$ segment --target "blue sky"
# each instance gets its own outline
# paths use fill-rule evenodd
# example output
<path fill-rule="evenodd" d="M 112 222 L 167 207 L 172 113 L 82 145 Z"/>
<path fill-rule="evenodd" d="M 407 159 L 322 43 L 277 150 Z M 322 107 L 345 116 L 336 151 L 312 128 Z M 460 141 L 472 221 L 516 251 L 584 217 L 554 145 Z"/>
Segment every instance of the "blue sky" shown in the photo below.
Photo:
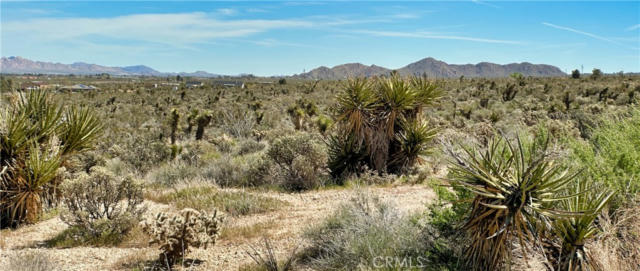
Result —
<path fill-rule="evenodd" d="M 517 62 L 541 63 L 555 65 L 566 71 L 583 66 L 586 73 L 595 67 L 607 72 L 640 72 L 640 2 L 490 2 L 486 1 L 424 2 L 176 2 L 127 1 L 109 2 L 23 2 L 9 2 L 2 0 L 1 5 L 1 34 L 0 51 L 2 56 L 20 56 L 34 60 L 70 63 L 79 61 L 112 66 L 122 66 L 143 64 L 164 72 L 194 71 L 201 70 L 222 74 L 250 73 L 258 75 L 273 75 L 298 73 L 320 66 L 332 66 L 345 63 L 358 62 L 368 65 L 374 64 L 390 68 L 398 68 L 426 57 L 432 57 L 449 63 L 462 64 L 486 61 L 503 64 Z"/>

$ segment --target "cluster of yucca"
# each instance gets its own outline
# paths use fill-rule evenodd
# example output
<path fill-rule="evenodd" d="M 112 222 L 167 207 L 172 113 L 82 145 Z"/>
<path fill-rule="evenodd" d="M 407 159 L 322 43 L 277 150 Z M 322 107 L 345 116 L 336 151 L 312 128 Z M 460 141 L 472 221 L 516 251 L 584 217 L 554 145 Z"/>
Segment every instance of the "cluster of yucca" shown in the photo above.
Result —
<path fill-rule="evenodd" d="M 41 91 L 33 91 L 28 93 L 12 94 L 8 108 L 0 110 L 0 226 L 16 225 L 22 222 L 35 222 L 41 210 L 43 203 L 53 201 L 60 179 L 57 173 L 59 168 L 65 165 L 70 156 L 90 148 L 101 132 L 101 123 L 91 111 L 75 107 L 66 108 L 51 101 L 47 94 Z"/>
<path fill-rule="evenodd" d="M 349 80 L 346 86 L 337 98 L 336 117 L 336 133 L 328 139 L 330 159 L 329 166 L 334 176 L 355 171 L 365 166 L 381 173 L 386 172 L 400 172 L 409 168 L 419 161 L 420 157 L 428 153 L 428 145 L 437 132 L 428 126 L 421 116 L 423 108 L 436 102 L 443 94 L 438 87 L 426 78 L 418 77 L 403 78 L 395 74 L 389 77 L 384 77 L 371 80 L 360 78 Z"/>
<path fill-rule="evenodd" d="M 451 153 L 456 162 L 450 173 L 452 181 L 464 187 L 475 194 L 469 216 L 464 227 L 471 238 L 471 243 L 466 254 L 470 265 L 477 270 L 496 270 L 508 263 L 512 253 L 514 243 L 518 242 L 526 259 L 529 244 L 553 243 L 559 241 L 561 248 L 560 258 L 556 259 L 560 270 L 592 270 L 593 265 L 587 258 L 584 247 L 585 240 L 594 235 L 596 228 L 592 223 L 613 194 L 606 191 L 596 194 L 587 187 L 584 182 L 579 182 L 578 172 L 571 172 L 565 167 L 554 162 L 549 155 L 549 137 L 543 134 L 530 143 L 523 143 L 519 137 L 513 142 L 501 137 L 493 140 L 484 151 L 465 149 L 463 154 Z"/>
<path fill-rule="evenodd" d="M 217 210 L 214 209 L 213 213 L 209 214 L 205 212 L 187 208 L 182 210 L 178 214 L 158 213 L 153 221 L 147 221 L 142 224 L 144 231 L 151 236 L 151 244 L 159 244 L 162 251 L 160 255 L 160 260 L 170 266 L 171 266 L 184 257 L 185 253 L 189 251 L 190 247 L 202 247 L 206 248 L 208 244 L 214 245 L 220 233 L 222 221 L 222 217 L 217 215 Z"/>

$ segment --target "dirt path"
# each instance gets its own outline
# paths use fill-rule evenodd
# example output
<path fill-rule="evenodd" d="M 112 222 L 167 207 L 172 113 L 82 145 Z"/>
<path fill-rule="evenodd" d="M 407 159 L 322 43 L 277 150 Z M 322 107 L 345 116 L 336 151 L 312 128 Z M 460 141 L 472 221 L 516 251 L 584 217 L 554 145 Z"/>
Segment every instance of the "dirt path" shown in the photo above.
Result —
<path fill-rule="evenodd" d="M 246 253 L 250 245 L 257 245 L 265 234 L 272 240 L 277 256 L 283 257 L 303 242 L 301 235 L 310 226 L 322 221 L 338 206 L 360 192 L 376 195 L 382 200 L 393 204 L 405 212 L 422 211 L 427 203 L 436 196 L 431 189 L 423 185 L 365 188 L 323 190 L 297 194 L 291 194 L 272 192 L 265 192 L 260 194 L 289 202 L 288 206 L 273 212 L 228 219 L 225 226 L 230 228 L 258 226 L 253 228 L 262 231 L 258 234 L 250 234 L 251 238 L 245 238 L 230 236 L 220 239 L 214 246 L 207 249 L 196 249 L 188 254 L 188 258 L 202 261 L 198 266 L 188 270 L 237 270 L 240 266 L 253 262 Z M 67 249 L 50 249 L 37 246 L 65 229 L 66 225 L 57 217 L 37 224 L 24 227 L 14 231 L 0 231 L 0 269 L 8 263 L 11 258 L 32 251 L 38 251 L 47 255 L 60 270 L 130 270 L 140 264 L 156 257 L 159 251 L 152 247 L 148 248 L 93 248 L 83 247 Z M 150 209 L 154 212 L 169 207 L 154 203 Z"/>

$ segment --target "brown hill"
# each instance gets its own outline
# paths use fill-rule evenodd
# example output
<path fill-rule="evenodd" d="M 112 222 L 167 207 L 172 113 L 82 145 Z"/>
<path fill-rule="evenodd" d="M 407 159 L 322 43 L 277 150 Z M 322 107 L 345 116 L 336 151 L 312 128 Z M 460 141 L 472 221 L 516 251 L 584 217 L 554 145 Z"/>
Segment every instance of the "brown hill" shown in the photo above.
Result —
<path fill-rule="evenodd" d="M 560 76 L 567 75 L 558 68 L 554 66 L 542 64 L 532 64 L 527 62 L 502 65 L 493 63 L 483 62 L 476 64 L 470 64 L 462 65 L 450 64 L 431 58 L 426 58 L 410 64 L 397 70 L 401 75 L 425 75 L 436 78 L 450 78 L 463 76 L 468 77 L 506 77 L 513 73 L 521 73 L 525 76 L 545 77 Z M 311 79 L 342 79 L 350 77 L 367 77 L 388 74 L 391 70 L 386 68 L 374 65 L 368 66 L 358 63 L 352 63 L 335 66 L 334 68 L 321 67 L 302 74 L 297 75 L 295 77 Z"/>

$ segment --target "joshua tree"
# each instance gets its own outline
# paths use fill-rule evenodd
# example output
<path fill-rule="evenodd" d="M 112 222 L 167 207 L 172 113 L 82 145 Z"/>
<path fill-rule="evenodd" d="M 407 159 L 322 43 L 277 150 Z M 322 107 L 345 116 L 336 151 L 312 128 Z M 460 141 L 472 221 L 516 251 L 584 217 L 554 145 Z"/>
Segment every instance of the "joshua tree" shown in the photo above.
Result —
<path fill-rule="evenodd" d="M 172 109 L 170 119 L 170 130 L 171 128 L 170 136 L 170 140 L 172 145 L 175 144 L 176 139 L 176 135 L 178 127 L 179 119 L 180 119 L 180 115 L 177 109 L 173 108 L 175 109 Z"/>
<path fill-rule="evenodd" d="M 574 79 L 578 79 L 580 78 L 580 74 L 579 70 L 576 69 L 572 71 L 571 77 Z"/>
<path fill-rule="evenodd" d="M 212 118 L 211 114 L 207 113 L 204 113 L 196 118 L 197 128 L 196 132 L 195 137 L 196 140 L 200 140 L 203 138 L 204 134 L 204 130 L 209 124 Z"/>
<path fill-rule="evenodd" d="M 599 79 L 602 75 L 602 73 L 600 69 L 594 68 L 592 71 L 591 78 L 595 80 Z"/>
<path fill-rule="evenodd" d="M 426 123 L 421 120 L 421 113 L 424 107 L 433 104 L 441 95 L 441 91 L 432 83 L 424 78 L 416 77 L 405 79 L 395 74 L 388 78 L 380 78 L 373 82 L 366 79 L 357 79 L 349 80 L 344 90 L 338 97 L 336 124 L 338 134 L 330 137 L 330 167 L 334 176 L 340 175 L 346 170 L 353 170 L 357 164 L 365 164 L 381 173 L 389 171 L 394 172 L 399 172 L 409 168 L 423 155 L 427 152 L 427 145 L 435 135 L 435 130 L 429 129 Z M 367 153 L 363 158 L 362 152 Z"/>
<path fill-rule="evenodd" d="M 46 93 L 41 91 L 32 91 L 19 96 L 9 107 L 0 111 L 0 226 L 13 226 L 23 222 L 31 223 L 35 222 L 44 202 L 55 200 L 55 192 L 59 182 L 57 171 L 63 165 L 67 165 L 67 160 L 73 155 L 91 148 L 101 133 L 102 126 L 97 116 L 87 109 L 72 107 L 66 108 L 51 101 Z"/>

